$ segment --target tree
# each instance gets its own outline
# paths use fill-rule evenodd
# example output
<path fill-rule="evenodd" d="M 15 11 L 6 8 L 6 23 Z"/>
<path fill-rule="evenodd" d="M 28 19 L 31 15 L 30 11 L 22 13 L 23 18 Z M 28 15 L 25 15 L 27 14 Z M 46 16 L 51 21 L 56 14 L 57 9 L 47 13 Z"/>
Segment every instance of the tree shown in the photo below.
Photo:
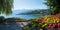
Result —
<path fill-rule="evenodd" d="M 58 0 L 56 0 L 55 7 L 55 11 L 53 12 L 57 13 L 60 13 L 60 1 Z"/>
<path fill-rule="evenodd" d="M 52 14 L 60 13 L 60 4 L 59 0 L 46 0 L 46 3 L 45 3 L 49 8 L 51 10 Z"/>
<path fill-rule="evenodd" d="M 0 0 L 0 14 L 6 14 L 7 15 L 12 13 L 13 1 L 14 0 Z"/>

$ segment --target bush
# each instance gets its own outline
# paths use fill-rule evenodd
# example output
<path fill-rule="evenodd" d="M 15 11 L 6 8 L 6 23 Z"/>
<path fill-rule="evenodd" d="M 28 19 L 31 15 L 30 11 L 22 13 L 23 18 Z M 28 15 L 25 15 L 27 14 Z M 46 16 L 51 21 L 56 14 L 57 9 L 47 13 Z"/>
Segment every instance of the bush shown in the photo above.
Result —
<path fill-rule="evenodd" d="M 5 18 L 3 17 L 5 16 L 0 16 L 0 23 L 3 23 Z"/>

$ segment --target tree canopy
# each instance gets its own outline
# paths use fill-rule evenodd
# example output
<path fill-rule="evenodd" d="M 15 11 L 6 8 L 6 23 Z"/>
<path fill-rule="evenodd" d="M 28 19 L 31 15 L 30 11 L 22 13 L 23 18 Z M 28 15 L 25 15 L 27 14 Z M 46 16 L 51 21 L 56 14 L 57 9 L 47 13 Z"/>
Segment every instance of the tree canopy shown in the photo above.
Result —
<path fill-rule="evenodd" d="M 45 3 L 49 8 L 51 10 L 52 14 L 60 13 L 60 4 L 59 0 L 46 0 L 46 3 Z"/>
<path fill-rule="evenodd" d="M 0 0 L 0 14 L 7 14 L 5 15 L 10 14 L 12 13 L 13 1 L 14 0 Z"/>

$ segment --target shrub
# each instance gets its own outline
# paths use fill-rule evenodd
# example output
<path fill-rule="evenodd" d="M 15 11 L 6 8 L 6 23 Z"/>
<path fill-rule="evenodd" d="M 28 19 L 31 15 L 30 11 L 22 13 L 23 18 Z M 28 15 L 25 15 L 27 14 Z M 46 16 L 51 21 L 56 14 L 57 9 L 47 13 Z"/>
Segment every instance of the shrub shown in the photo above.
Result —
<path fill-rule="evenodd" d="M 4 19 L 5 19 L 4 16 L 0 16 L 0 23 L 3 23 Z"/>

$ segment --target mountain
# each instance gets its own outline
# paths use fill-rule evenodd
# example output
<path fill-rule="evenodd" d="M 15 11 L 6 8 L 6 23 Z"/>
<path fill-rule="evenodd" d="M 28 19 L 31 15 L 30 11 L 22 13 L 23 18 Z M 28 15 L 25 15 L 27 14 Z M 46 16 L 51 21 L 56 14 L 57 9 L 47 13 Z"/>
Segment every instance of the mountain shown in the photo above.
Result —
<path fill-rule="evenodd" d="M 50 11 L 47 9 L 38 9 L 31 11 L 32 10 L 27 11 L 26 9 L 25 13 L 19 13 L 16 15 L 25 15 L 36 14 L 50 14 Z"/>

